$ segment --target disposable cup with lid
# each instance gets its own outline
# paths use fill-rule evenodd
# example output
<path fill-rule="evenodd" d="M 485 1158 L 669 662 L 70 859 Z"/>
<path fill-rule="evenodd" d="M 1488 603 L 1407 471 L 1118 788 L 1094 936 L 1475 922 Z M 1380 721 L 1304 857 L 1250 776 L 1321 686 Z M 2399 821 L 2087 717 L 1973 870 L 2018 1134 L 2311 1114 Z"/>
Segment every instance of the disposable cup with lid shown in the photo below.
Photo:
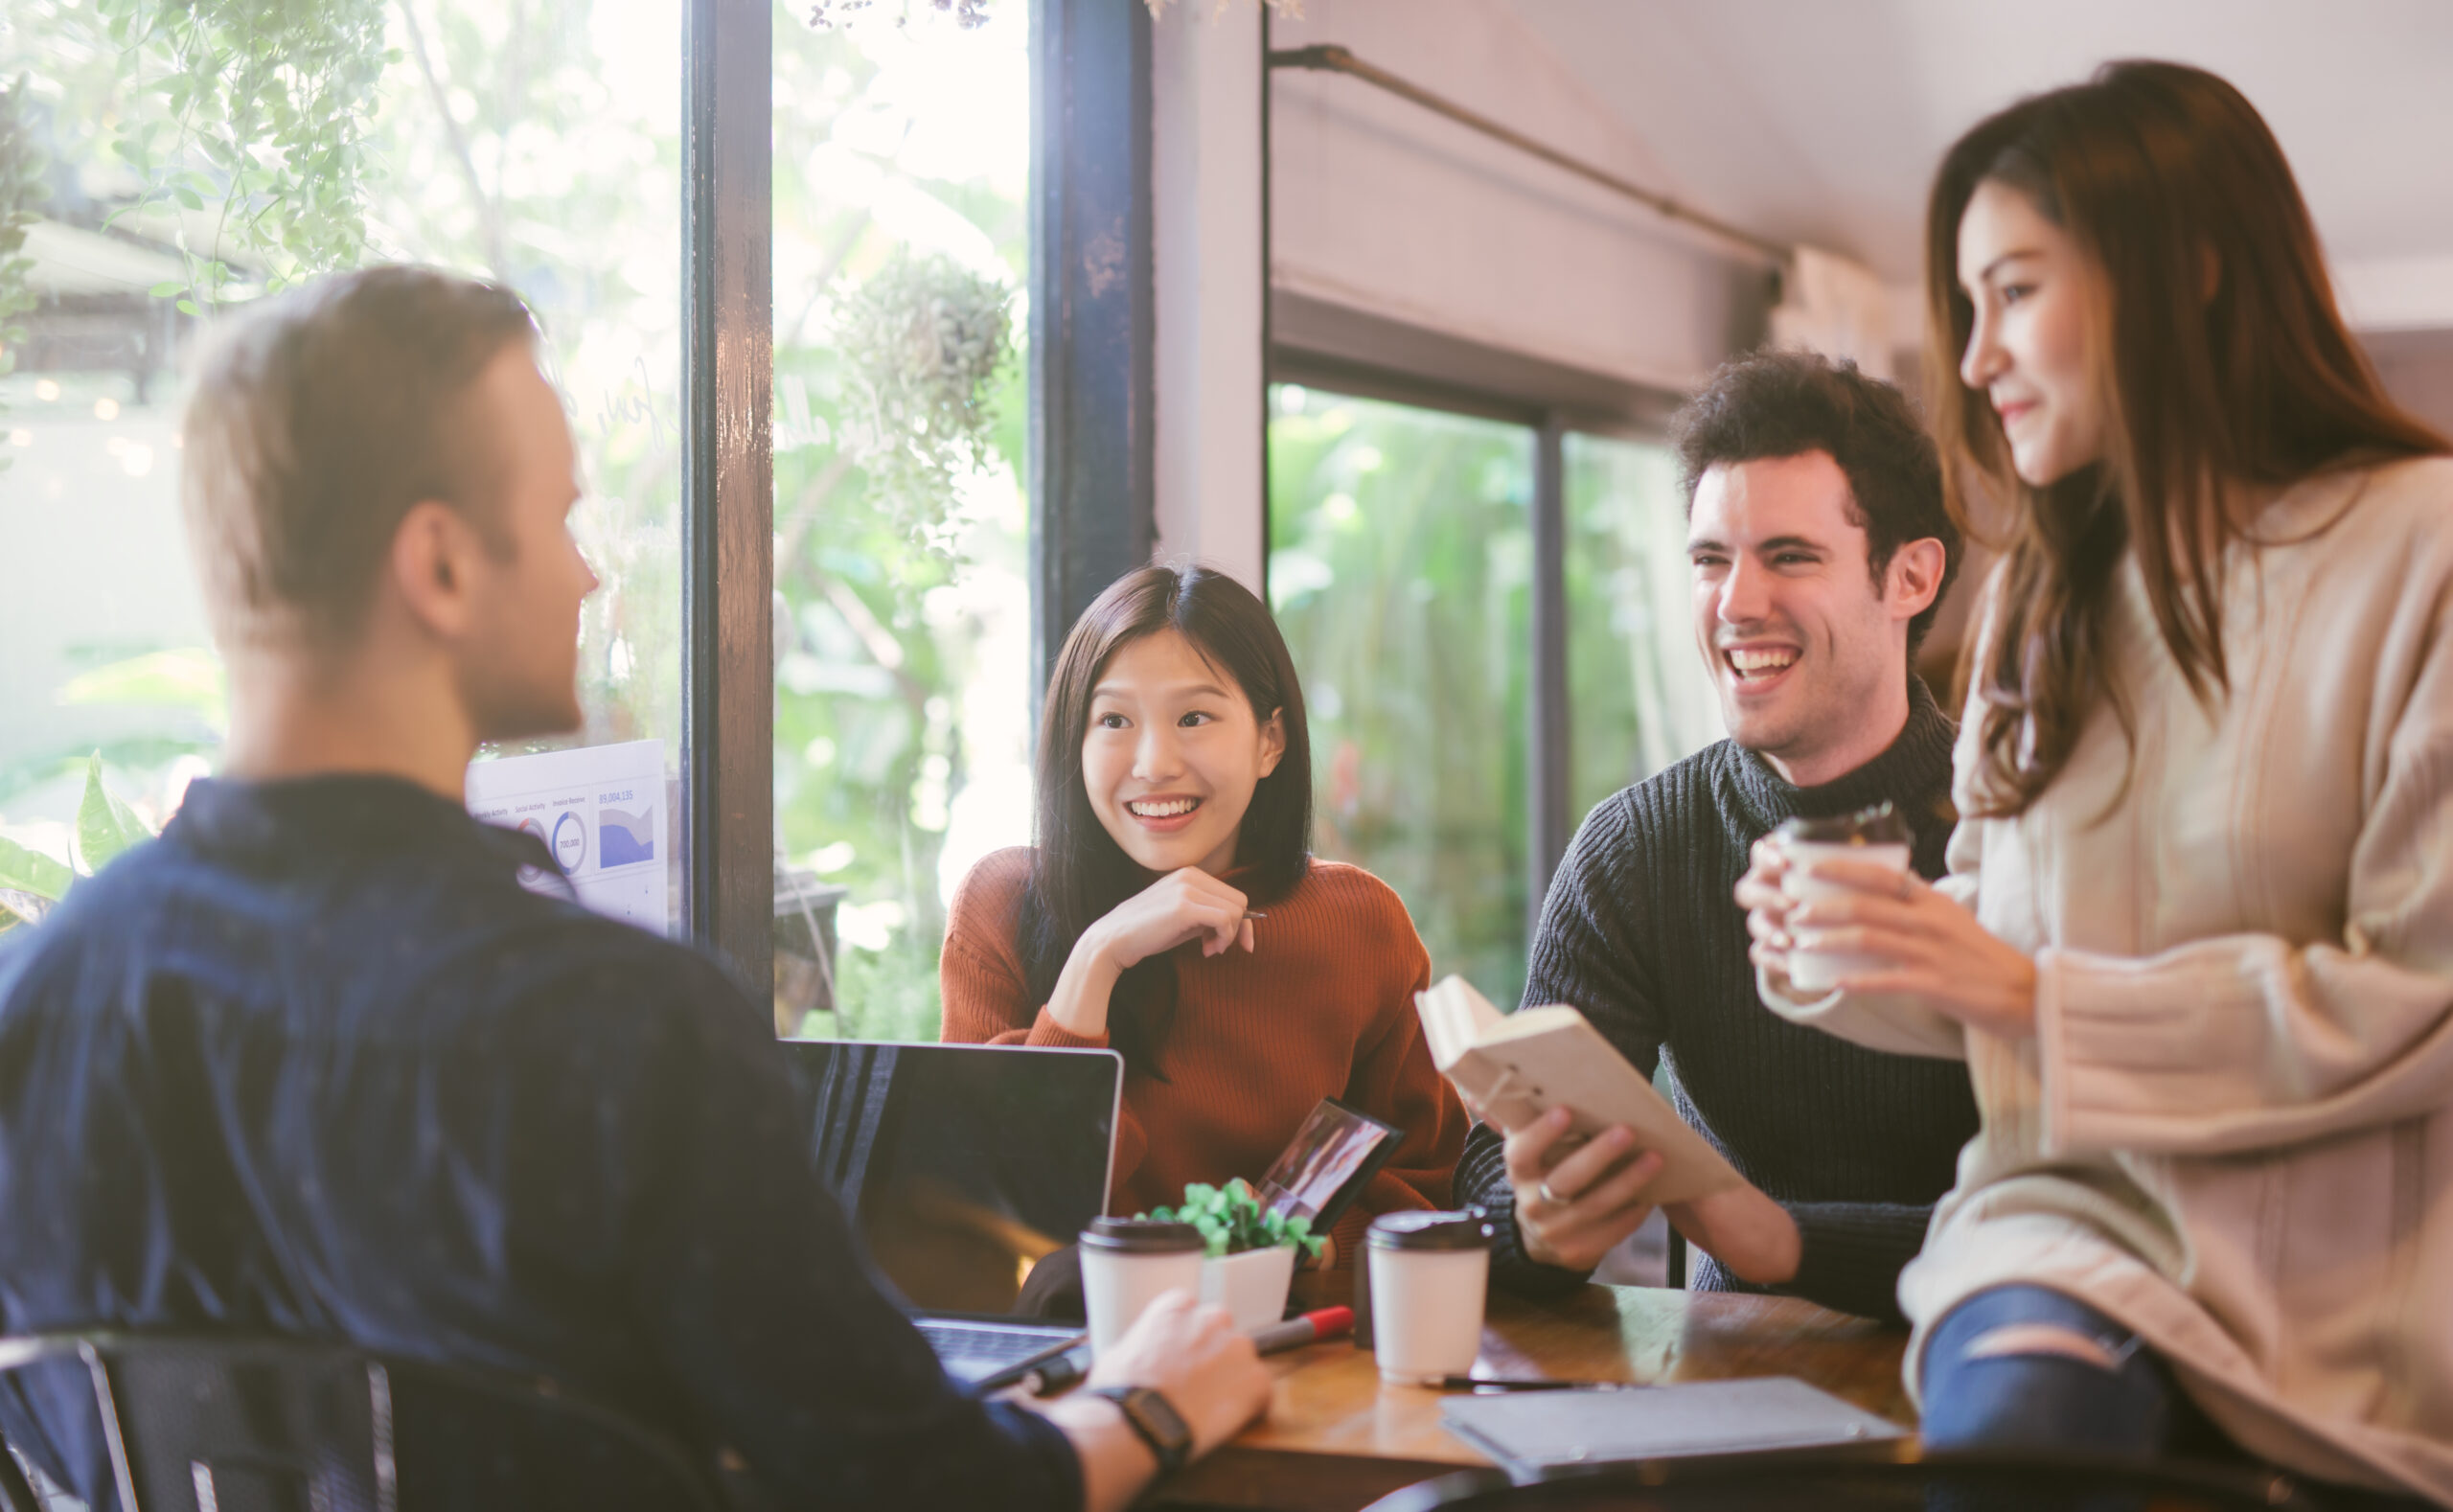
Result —
<path fill-rule="evenodd" d="M 1365 1253 L 1373 1317 L 1373 1348 L 1384 1380 L 1426 1385 L 1469 1372 L 1479 1348 L 1491 1237 L 1490 1227 L 1477 1213 L 1411 1211 L 1387 1214 L 1375 1221 L 1366 1233 Z"/>
<path fill-rule="evenodd" d="M 1194 1226 L 1181 1222 L 1105 1217 L 1094 1220 L 1078 1240 L 1089 1340 L 1094 1355 L 1105 1352 L 1125 1334 L 1153 1300 L 1169 1290 L 1198 1291 L 1206 1243 Z"/>

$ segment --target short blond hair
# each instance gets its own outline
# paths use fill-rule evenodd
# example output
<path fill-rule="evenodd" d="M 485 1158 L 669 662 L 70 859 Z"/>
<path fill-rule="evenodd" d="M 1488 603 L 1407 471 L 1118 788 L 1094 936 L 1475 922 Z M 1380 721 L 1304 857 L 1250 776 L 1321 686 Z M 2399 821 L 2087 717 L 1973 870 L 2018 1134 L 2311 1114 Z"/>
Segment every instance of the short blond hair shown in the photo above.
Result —
<path fill-rule="evenodd" d="M 517 295 L 499 286 L 421 267 L 381 266 L 324 278 L 270 299 L 245 314 L 218 341 L 202 365 L 184 421 L 183 511 L 209 616 L 222 645 L 347 645 L 361 630 L 376 575 L 404 515 L 421 500 L 444 501 L 493 534 L 496 450 L 491 426 L 466 403 L 468 389 L 505 347 L 536 338 L 534 317 Z"/>

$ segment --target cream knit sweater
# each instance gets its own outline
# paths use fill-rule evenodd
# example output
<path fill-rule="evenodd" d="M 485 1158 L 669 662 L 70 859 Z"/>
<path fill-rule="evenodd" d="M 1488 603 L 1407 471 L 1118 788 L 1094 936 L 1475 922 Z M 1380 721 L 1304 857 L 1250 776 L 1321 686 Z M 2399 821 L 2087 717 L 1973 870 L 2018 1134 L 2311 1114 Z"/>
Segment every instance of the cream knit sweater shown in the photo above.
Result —
<path fill-rule="evenodd" d="M 1845 996 L 1800 1003 L 1762 988 L 1774 1010 L 1871 1047 L 1966 1059 L 1983 1120 L 1899 1294 L 1919 1333 L 1910 1351 L 1912 1389 L 1926 1329 L 1977 1290 L 2019 1281 L 2059 1288 L 2122 1319 L 2169 1361 L 2191 1396 L 2248 1450 L 2313 1476 L 2410 1488 L 2453 1505 L 2453 460 L 2434 459 L 2317 478 L 2283 494 L 2258 521 L 2260 546 L 2235 548 L 2223 584 L 2230 693 L 2195 701 L 2155 631 L 2134 560 L 2122 565 L 2112 645 L 2138 719 L 2134 754 L 2109 708 L 2098 712 L 2054 785 L 2020 818 L 1962 822 L 1943 886 L 1997 935 L 2036 956 L 2036 1035 L 1999 1040 L 1908 1003 Z M 1979 719 L 1970 706 L 1956 761 L 1959 803 L 1968 811 Z"/>

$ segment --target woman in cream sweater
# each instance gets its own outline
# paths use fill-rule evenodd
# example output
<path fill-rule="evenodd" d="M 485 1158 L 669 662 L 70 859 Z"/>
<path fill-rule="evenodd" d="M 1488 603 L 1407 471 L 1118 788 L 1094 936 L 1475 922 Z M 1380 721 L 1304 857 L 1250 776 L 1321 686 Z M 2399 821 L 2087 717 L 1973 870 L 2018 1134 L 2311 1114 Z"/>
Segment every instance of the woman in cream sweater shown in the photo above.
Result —
<path fill-rule="evenodd" d="M 1768 849 L 1742 883 L 1765 1001 L 1787 1016 L 1875 1048 L 1966 1060 L 1983 1119 L 1900 1294 L 1918 1331 L 1908 1359 L 1933 1446 L 2252 1455 L 2312 1477 L 2453 1502 L 2453 467 L 2442 441 L 2385 400 L 2336 312 L 2311 223 L 2275 140 L 2249 103 L 2221 79 L 2175 64 L 2125 63 L 1987 119 L 1947 155 L 1932 194 L 1928 254 L 1937 420 L 1947 467 L 2009 510 L 2007 549 L 1983 598 L 1957 762 L 1951 875 L 1933 887 L 1864 865 L 1817 867 L 1853 888 L 1843 900 L 1790 907 Z M 1804 947 L 1862 953 L 1876 963 L 1820 1000 L 1791 989 L 1787 952 Z"/>

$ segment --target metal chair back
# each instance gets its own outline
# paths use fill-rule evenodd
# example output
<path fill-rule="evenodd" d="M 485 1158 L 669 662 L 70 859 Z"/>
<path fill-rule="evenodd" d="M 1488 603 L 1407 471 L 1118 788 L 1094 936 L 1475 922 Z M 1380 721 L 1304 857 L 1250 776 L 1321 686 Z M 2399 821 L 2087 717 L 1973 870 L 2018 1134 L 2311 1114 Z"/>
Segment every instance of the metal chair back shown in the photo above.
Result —
<path fill-rule="evenodd" d="M 2323 1512 L 2324 1503 L 2273 1471 L 2192 1462 L 1986 1454 L 1933 1455 L 1908 1459 L 1874 1458 L 1854 1451 L 1780 1451 L 1646 1461 L 1574 1471 L 1521 1484 L 1498 1468 L 1462 1471 L 1402 1488 L 1370 1504 L 1363 1512 Z"/>
<path fill-rule="evenodd" d="M 421 1512 L 423 1508 L 623 1506 L 709 1512 L 716 1506 L 709 1476 L 675 1442 L 621 1413 L 562 1392 L 554 1384 L 371 1354 L 350 1346 L 280 1338 L 205 1334 L 97 1333 L 0 1339 L 0 1373 L 24 1381 L 36 1369 L 80 1369 L 88 1385 L 122 1512 Z M 0 1478 L 0 1507 L 16 1495 L 12 1464 Z"/>

